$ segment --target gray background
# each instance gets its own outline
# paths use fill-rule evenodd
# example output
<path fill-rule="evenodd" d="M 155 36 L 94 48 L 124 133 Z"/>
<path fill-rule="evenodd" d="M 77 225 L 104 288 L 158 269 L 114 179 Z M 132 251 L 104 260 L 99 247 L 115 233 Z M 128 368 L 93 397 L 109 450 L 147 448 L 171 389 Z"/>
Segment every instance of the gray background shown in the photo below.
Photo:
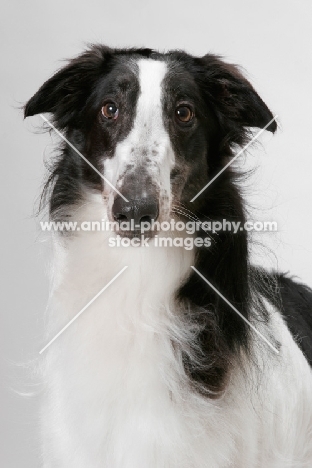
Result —
<path fill-rule="evenodd" d="M 255 261 L 291 272 L 312 286 L 311 207 L 312 186 L 311 111 L 312 98 L 311 25 L 312 5 L 311 1 L 267 0 L 260 2 L 243 1 L 141 1 L 118 2 L 89 0 L 85 2 L 55 0 L 51 2 L 29 0 L 25 2 L 12 0 L 2 2 L 1 49 L 1 128 L 1 248 L 1 369 L 2 373 L 1 398 L 1 443 L 0 466 L 7 468 L 28 467 L 35 468 L 40 466 L 36 443 L 37 439 L 36 426 L 40 388 L 34 379 L 27 377 L 27 361 L 36 361 L 42 340 L 42 316 L 48 296 L 48 246 L 39 231 L 33 208 L 40 193 L 44 171 L 43 158 L 48 159 L 54 140 L 47 134 L 35 135 L 36 127 L 42 123 L 36 117 L 24 123 L 22 112 L 18 109 L 61 64 L 60 60 L 78 54 L 87 42 L 102 42 L 112 46 L 147 46 L 159 49 L 181 48 L 195 54 L 203 54 L 209 51 L 223 54 L 227 60 L 243 65 L 249 78 L 273 112 L 279 115 L 280 129 L 276 136 L 265 135 L 249 155 L 241 157 L 239 164 L 243 167 L 258 167 L 257 173 L 246 184 L 246 195 L 252 204 L 258 207 L 254 212 L 255 218 L 278 220 L 279 233 L 257 235 L 260 245 L 254 250 Z"/>

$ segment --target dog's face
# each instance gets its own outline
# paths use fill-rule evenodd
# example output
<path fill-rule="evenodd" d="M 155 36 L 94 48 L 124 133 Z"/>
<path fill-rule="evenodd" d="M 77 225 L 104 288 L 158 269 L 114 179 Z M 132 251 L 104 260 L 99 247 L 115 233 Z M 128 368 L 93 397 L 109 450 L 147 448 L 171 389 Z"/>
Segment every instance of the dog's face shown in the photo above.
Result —
<path fill-rule="evenodd" d="M 91 160 L 96 160 L 102 165 L 104 175 L 128 201 L 126 201 L 104 182 L 103 193 L 107 206 L 109 220 L 126 220 L 133 219 L 138 227 L 141 220 L 156 219 L 161 222 L 169 219 L 172 208 L 184 201 L 189 201 L 197 188 L 202 188 L 208 180 L 207 153 L 208 146 L 207 129 L 213 125 L 213 120 L 208 109 L 203 109 L 202 103 L 194 78 L 184 68 L 173 62 L 148 58 L 125 60 L 121 58 L 109 73 L 98 83 L 97 92 L 92 104 L 95 111 L 91 118 L 93 122 L 87 153 Z"/>
<path fill-rule="evenodd" d="M 25 116 L 52 111 L 57 126 L 65 131 L 68 139 L 104 176 L 111 184 L 105 182 L 84 162 L 67 150 L 58 168 L 58 180 L 64 178 L 62 171 L 79 179 L 79 183 L 101 191 L 109 220 L 126 221 L 133 219 L 138 229 L 142 221 L 157 220 L 161 222 L 169 219 L 174 211 L 182 206 L 187 207 L 190 201 L 224 164 L 224 157 L 231 155 L 231 145 L 244 143 L 246 126 L 264 127 L 272 118 L 272 114 L 251 86 L 233 66 L 227 65 L 215 56 L 208 55 L 199 59 L 181 52 L 157 53 L 148 49 L 138 50 L 114 50 L 101 46 L 96 46 L 74 60 L 45 83 L 25 107 Z M 200 206 L 205 202 L 203 198 L 196 203 Z M 275 121 L 269 129 L 275 131 Z"/>

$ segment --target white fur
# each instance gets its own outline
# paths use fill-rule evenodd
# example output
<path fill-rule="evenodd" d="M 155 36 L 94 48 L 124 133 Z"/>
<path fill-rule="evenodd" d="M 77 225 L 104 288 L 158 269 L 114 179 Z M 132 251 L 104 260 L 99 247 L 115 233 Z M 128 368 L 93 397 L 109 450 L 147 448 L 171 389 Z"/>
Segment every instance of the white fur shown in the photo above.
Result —
<path fill-rule="evenodd" d="M 281 355 L 276 355 L 255 335 L 251 359 L 243 357 L 244 365 L 232 369 L 229 383 L 223 398 L 212 400 L 198 396 L 189 386 L 183 370 L 180 354 L 172 347 L 171 340 L 185 345 L 193 333 L 182 324 L 181 313 L 174 300 L 174 292 L 189 273 L 194 260 L 192 251 L 176 248 L 158 248 L 151 245 L 147 248 L 108 248 L 107 234 L 96 232 L 81 232 L 76 237 L 57 243 L 56 280 L 48 315 L 47 339 L 51 339 L 123 266 L 128 265 L 128 269 L 48 348 L 44 360 L 45 378 L 47 389 L 42 418 L 44 430 L 44 468 L 199 468 L 210 467 L 261 468 L 311 467 L 312 453 L 312 381 L 310 369 L 301 352 L 293 340 L 278 312 L 271 308 L 270 331 L 282 344 Z M 101 196 L 94 196 L 79 214 L 82 219 L 100 219 L 106 215 Z M 267 326 L 256 323 L 261 332 L 269 336 Z"/>

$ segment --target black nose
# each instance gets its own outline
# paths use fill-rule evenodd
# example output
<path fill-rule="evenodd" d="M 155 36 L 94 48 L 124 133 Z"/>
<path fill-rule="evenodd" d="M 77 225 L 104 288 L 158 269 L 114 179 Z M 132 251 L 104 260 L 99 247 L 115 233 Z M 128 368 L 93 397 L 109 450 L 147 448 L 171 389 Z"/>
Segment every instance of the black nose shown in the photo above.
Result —
<path fill-rule="evenodd" d="M 136 199 L 131 199 L 127 202 L 121 197 L 118 194 L 113 204 L 112 211 L 113 216 L 115 221 L 122 222 L 130 222 L 134 219 L 134 223 L 137 229 L 139 229 L 141 223 L 146 222 L 152 223 L 151 222 L 157 219 L 159 210 L 158 209 L 158 204 L 154 197 L 144 197 Z"/>

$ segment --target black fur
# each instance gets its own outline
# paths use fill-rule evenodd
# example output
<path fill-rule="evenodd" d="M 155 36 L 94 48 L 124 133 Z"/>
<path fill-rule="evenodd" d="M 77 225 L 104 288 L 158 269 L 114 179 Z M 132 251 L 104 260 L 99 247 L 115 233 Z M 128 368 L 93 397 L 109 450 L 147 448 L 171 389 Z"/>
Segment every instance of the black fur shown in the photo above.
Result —
<path fill-rule="evenodd" d="M 262 294 L 276 307 L 281 311 L 291 332 L 309 363 L 312 367 L 312 289 L 305 285 L 294 281 L 293 279 L 284 274 L 274 272 L 270 274 L 263 272 L 263 279 L 266 286 L 262 291 Z"/>

